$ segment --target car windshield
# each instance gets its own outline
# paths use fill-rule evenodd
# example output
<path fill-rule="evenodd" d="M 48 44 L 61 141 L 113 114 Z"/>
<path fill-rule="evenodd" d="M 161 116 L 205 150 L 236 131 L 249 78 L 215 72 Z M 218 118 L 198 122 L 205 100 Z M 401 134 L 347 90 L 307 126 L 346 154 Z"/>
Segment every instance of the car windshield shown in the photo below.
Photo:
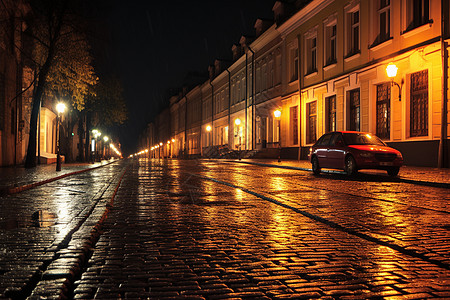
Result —
<path fill-rule="evenodd" d="M 377 136 L 365 133 L 343 133 L 343 137 L 346 144 L 349 145 L 376 145 L 385 146 L 385 143 L 380 139 Z"/>

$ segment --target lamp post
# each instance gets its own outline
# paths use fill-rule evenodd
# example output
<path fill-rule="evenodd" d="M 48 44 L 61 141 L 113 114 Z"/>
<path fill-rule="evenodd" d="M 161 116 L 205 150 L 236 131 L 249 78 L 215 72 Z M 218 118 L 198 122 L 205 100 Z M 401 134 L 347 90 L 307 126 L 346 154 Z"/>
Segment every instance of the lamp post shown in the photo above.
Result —
<path fill-rule="evenodd" d="M 94 161 L 96 161 L 98 157 L 98 153 L 97 138 L 101 136 L 101 132 L 96 129 L 95 128 L 92 132 L 94 137 L 93 142 L 94 144 L 92 148 L 94 159 Z"/>
<path fill-rule="evenodd" d="M 241 121 L 238 117 L 236 120 L 235 118 L 235 124 L 237 127 L 237 134 L 239 138 L 238 151 L 238 159 L 241 160 L 241 140 L 240 127 Z"/>
<path fill-rule="evenodd" d="M 173 158 L 173 152 L 175 149 L 175 144 L 174 146 L 175 140 L 173 137 L 171 140 L 171 158 Z"/>
<path fill-rule="evenodd" d="M 57 158 L 56 171 L 61 171 L 61 165 L 60 146 L 60 131 L 61 115 L 65 110 L 66 107 L 64 103 L 60 102 L 56 105 L 57 115 Z"/>
<path fill-rule="evenodd" d="M 161 159 L 161 150 L 163 146 L 163 144 L 161 141 L 159 144 L 159 149 L 160 157 Z M 162 154 L 163 156 L 163 153 Z"/>
<path fill-rule="evenodd" d="M 274 111 L 274 115 L 278 122 L 278 157 L 278 162 L 281 162 L 281 125 L 280 123 L 281 111 L 277 109 L 277 110 Z"/>
<path fill-rule="evenodd" d="M 395 64 L 391 63 L 389 63 L 386 68 L 386 72 L 388 77 L 391 79 L 391 86 L 393 86 L 395 84 L 399 89 L 399 101 L 401 101 L 401 92 L 404 81 L 402 77 L 400 84 L 394 81 L 394 77 L 395 78 L 397 74 L 398 68 Z"/>
<path fill-rule="evenodd" d="M 107 159 L 107 155 L 106 150 L 107 149 L 106 144 L 108 142 L 109 138 L 108 136 L 104 136 L 103 139 L 104 142 L 103 147 L 103 155 L 105 159 Z"/>

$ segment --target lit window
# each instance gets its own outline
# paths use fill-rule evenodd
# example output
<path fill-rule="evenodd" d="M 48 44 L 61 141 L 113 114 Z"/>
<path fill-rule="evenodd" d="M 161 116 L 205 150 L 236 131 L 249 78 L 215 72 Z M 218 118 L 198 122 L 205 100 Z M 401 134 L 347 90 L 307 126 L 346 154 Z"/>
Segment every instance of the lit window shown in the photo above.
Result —
<path fill-rule="evenodd" d="M 413 137 L 420 136 L 424 136 L 428 135 L 428 70 L 421 71 L 411 74 L 411 84 L 410 93 L 411 97 L 410 104 L 410 136 Z"/>

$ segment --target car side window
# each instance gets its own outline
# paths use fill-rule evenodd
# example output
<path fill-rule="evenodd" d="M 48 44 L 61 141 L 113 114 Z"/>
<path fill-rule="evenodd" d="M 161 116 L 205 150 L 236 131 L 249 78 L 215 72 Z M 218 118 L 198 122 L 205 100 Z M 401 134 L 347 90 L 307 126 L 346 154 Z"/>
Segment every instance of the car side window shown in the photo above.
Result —
<path fill-rule="evenodd" d="M 318 145 L 323 146 L 325 146 L 329 145 L 330 139 L 332 135 L 331 134 L 327 134 L 323 136 L 319 142 Z"/>
<path fill-rule="evenodd" d="M 343 146 L 344 142 L 341 134 L 339 133 L 334 133 L 330 141 L 330 145 L 333 146 Z"/>

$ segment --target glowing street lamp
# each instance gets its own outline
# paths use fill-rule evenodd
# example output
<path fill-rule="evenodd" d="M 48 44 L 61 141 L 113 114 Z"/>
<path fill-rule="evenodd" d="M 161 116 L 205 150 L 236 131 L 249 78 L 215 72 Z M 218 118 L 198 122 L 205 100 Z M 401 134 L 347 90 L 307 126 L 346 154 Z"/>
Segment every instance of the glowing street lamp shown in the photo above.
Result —
<path fill-rule="evenodd" d="M 399 89 L 399 101 L 401 101 L 401 92 L 404 81 L 402 77 L 400 84 L 394 81 L 394 77 L 395 78 L 397 74 L 398 68 L 395 64 L 391 63 L 389 63 L 386 68 L 386 72 L 388 77 L 391 79 L 391 86 L 393 86 L 395 84 Z"/>
<path fill-rule="evenodd" d="M 280 123 L 281 111 L 277 109 L 277 110 L 274 111 L 274 115 L 277 120 L 278 120 L 278 140 L 279 138 L 278 145 L 278 162 L 281 162 L 281 128 Z"/>
<path fill-rule="evenodd" d="M 61 121 L 61 114 L 65 112 L 66 106 L 64 103 L 60 102 L 56 105 L 57 115 L 57 158 L 56 171 L 61 171 L 61 166 L 60 147 L 60 131 L 59 129 Z"/>

